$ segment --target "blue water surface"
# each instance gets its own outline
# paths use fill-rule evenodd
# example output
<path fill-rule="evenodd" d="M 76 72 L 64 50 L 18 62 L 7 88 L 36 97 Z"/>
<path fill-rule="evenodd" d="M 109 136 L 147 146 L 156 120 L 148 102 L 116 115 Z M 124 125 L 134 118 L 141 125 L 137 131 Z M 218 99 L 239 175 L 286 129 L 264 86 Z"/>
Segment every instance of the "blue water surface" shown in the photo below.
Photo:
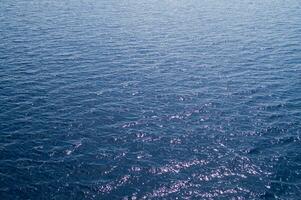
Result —
<path fill-rule="evenodd" d="M 177 199 L 301 199 L 301 1 L 296 0 L 86 0 L 0 0 L 0 199 Z"/>

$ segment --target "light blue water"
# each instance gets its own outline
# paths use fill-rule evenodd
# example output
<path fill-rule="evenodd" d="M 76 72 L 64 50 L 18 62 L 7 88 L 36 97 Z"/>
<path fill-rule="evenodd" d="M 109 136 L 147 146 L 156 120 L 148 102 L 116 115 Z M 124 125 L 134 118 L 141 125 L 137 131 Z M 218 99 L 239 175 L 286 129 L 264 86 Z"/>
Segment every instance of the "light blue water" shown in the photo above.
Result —
<path fill-rule="evenodd" d="M 301 194 L 301 2 L 297 0 L 219 0 L 143 0 L 139 1 L 129 0 L 1 0 L 0 7 L 0 199 L 177 199 L 281 199 L 299 199 Z"/>

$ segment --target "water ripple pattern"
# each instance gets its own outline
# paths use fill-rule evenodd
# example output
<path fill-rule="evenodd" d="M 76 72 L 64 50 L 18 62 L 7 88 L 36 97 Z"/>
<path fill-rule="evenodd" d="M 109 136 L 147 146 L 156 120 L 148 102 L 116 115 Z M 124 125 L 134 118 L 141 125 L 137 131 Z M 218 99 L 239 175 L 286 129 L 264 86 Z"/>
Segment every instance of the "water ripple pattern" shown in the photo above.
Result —
<path fill-rule="evenodd" d="M 301 0 L 280 1 L 276 0 L 203 0 L 69 0 L 1 0 L 0 7 L 0 199 L 208 199 L 300 199 L 301 192 Z"/>

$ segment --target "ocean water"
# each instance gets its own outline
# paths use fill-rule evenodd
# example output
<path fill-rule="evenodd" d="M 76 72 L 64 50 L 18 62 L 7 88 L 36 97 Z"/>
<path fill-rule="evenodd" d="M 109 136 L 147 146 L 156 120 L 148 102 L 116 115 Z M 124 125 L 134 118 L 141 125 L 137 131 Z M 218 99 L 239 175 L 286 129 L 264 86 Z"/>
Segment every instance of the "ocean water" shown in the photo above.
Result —
<path fill-rule="evenodd" d="M 209 199 L 301 199 L 301 187 L 301 1 L 297 0 L 135 0 L 0 0 L 0 199 Z"/>

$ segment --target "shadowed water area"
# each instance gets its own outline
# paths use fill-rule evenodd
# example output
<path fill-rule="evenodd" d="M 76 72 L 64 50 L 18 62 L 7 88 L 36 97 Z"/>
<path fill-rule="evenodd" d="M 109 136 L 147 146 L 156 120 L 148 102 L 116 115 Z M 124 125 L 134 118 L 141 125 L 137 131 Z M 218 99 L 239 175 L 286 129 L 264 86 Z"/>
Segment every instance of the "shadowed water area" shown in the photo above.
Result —
<path fill-rule="evenodd" d="M 301 192 L 301 0 L 227 0 L 135 0 L 0 0 L 0 199 L 177 199 L 300 199 Z"/>

